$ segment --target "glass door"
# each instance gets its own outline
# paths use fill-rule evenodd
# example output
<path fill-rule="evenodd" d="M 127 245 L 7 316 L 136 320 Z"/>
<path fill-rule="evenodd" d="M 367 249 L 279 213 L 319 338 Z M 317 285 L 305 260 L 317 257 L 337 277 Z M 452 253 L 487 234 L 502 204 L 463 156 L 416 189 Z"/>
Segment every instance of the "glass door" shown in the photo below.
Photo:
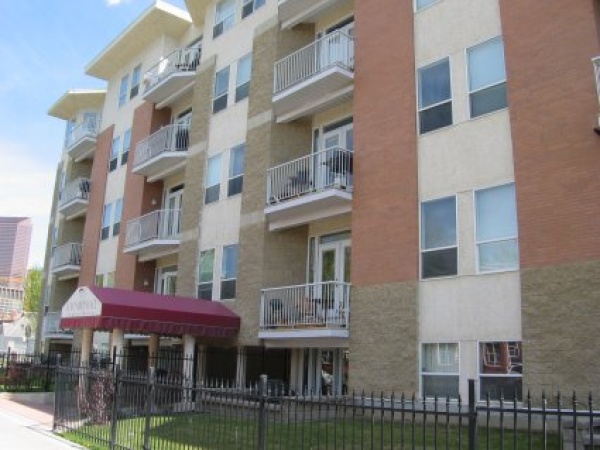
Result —
<path fill-rule="evenodd" d="M 177 266 L 168 266 L 160 269 L 158 286 L 159 294 L 164 295 L 175 295 L 176 293 L 177 270 Z"/>
<path fill-rule="evenodd" d="M 190 109 L 181 114 L 175 119 L 174 124 L 172 138 L 174 142 L 173 148 L 177 151 L 184 151 L 188 149 L 189 143 L 189 132 L 191 121 L 192 114 Z"/>
<path fill-rule="evenodd" d="M 349 67 L 353 67 L 354 61 L 354 50 L 352 41 L 354 33 L 354 20 L 349 20 L 327 29 L 321 41 L 319 52 L 320 58 L 320 66 L 321 70 L 333 65 L 338 64 Z"/>
<path fill-rule="evenodd" d="M 180 224 L 183 192 L 184 185 L 179 185 L 169 190 L 166 196 L 165 203 L 166 208 L 165 208 L 163 220 L 163 229 L 165 232 L 165 237 L 168 237 L 176 235 L 180 232 Z"/>
<path fill-rule="evenodd" d="M 324 178 L 327 185 L 332 185 L 344 188 L 352 185 L 353 155 L 347 152 L 353 152 L 353 123 L 352 122 L 324 131 L 322 141 L 324 165 L 328 169 Z"/>
<path fill-rule="evenodd" d="M 342 283 L 348 283 L 350 280 L 350 240 L 341 240 L 339 241 L 325 243 L 320 245 L 318 264 L 319 268 L 318 273 L 319 277 L 320 297 L 316 299 L 319 303 L 321 315 L 326 324 L 331 325 L 344 325 L 346 320 L 345 313 L 346 308 L 344 296 L 347 288 Z"/>

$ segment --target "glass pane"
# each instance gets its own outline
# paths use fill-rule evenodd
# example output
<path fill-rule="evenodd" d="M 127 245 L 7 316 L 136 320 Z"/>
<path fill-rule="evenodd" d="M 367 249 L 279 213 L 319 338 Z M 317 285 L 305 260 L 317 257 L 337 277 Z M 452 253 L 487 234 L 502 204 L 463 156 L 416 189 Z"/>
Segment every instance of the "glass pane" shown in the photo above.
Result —
<path fill-rule="evenodd" d="M 423 344 L 422 359 L 422 372 L 433 373 L 458 373 L 459 369 L 459 359 L 458 344 L 454 343 L 442 343 L 438 344 Z"/>
<path fill-rule="evenodd" d="M 456 207 L 455 196 L 422 203 L 421 234 L 422 249 L 429 249 L 456 245 Z"/>
<path fill-rule="evenodd" d="M 214 262 L 214 249 L 203 251 L 200 253 L 199 274 L 199 282 L 212 282 L 213 278 Z"/>
<path fill-rule="evenodd" d="M 214 93 L 216 98 L 217 97 L 227 92 L 228 88 L 229 80 L 229 66 L 228 66 L 221 70 L 216 73 Z"/>
<path fill-rule="evenodd" d="M 344 282 L 349 283 L 350 283 L 351 279 L 350 277 L 351 273 L 351 247 L 344 247 Z"/>
<path fill-rule="evenodd" d="M 247 55 L 239 60 L 237 70 L 237 85 L 239 86 L 246 83 L 246 82 L 250 81 L 251 75 L 251 55 Z"/>
<path fill-rule="evenodd" d="M 430 375 L 423 375 L 423 394 L 427 397 L 433 397 L 444 398 L 448 397 L 453 398 L 458 398 L 459 394 L 459 379 L 458 375 L 452 376 Z"/>
<path fill-rule="evenodd" d="M 471 117 L 475 117 L 508 107 L 507 98 L 506 83 L 501 83 L 501 84 L 470 94 Z"/>
<path fill-rule="evenodd" d="M 501 397 L 506 400 L 510 401 L 516 398 L 518 402 L 521 401 L 523 397 L 522 392 L 522 377 L 494 377 L 482 376 L 480 379 L 480 397 L 482 400 L 486 399 L 488 395 L 491 400 L 499 400 Z"/>
<path fill-rule="evenodd" d="M 120 137 L 115 137 L 113 140 L 113 142 L 111 154 L 111 159 L 116 159 L 119 153 L 120 141 Z"/>
<path fill-rule="evenodd" d="M 336 275 L 335 271 L 335 267 L 336 251 L 332 249 L 330 250 L 326 250 L 321 252 L 321 281 L 325 282 L 330 281 L 335 281 Z"/>
<path fill-rule="evenodd" d="M 244 144 L 232 148 L 230 155 L 230 165 L 229 176 L 234 177 L 243 174 L 244 164 L 244 160 L 245 146 Z"/>
<path fill-rule="evenodd" d="M 448 126 L 452 124 L 452 102 L 448 102 L 419 112 L 419 128 L 420 134 L 422 134 L 441 128 Z"/>
<path fill-rule="evenodd" d="M 506 80 L 505 63 L 503 41 L 499 38 L 497 38 L 478 45 L 468 50 L 469 80 L 469 86 L 471 91 L 495 84 Z"/>
<path fill-rule="evenodd" d="M 222 21 L 226 18 L 234 14 L 235 10 L 235 0 L 225 0 L 217 4 L 216 16 L 215 21 L 217 23 Z"/>
<path fill-rule="evenodd" d="M 207 173 L 206 186 L 212 186 L 216 185 L 220 183 L 221 165 L 221 155 L 217 155 L 212 157 L 208 159 L 208 168 Z"/>
<path fill-rule="evenodd" d="M 223 251 L 222 270 L 221 278 L 226 279 L 236 278 L 237 274 L 237 264 L 238 254 L 237 256 L 238 249 L 238 245 L 232 245 L 223 247 Z"/>
<path fill-rule="evenodd" d="M 493 374 L 514 375 L 519 375 L 523 373 L 522 347 L 521 342 L 515 341 L 503 341 L 499 342 L 486 342 L 480 344 L 480 373 L 483 375 Z"/>
<path fill-rule="evenodd" d="M 243 186 L 243 176 L 240 176 L 233 178 L 228 181 L 228 191 L 227 195 L 230 196 L 236 195 L 242 192 Z"/>
<path fill-rule="evenodd" d="M 207 204 L 218 201 L 219 200 L 220 192 L 220 184 L 218 184 L 213 186 L 206 188 L 205 195 L 205 203 Z"/>
<path fill-rule="evenodd" d="M 230 280 L 226 280 L 221 282 L 221 299 L 234 299 L 236 295 L 236 281 L 237 280 L 234 279 Z"/>
<path fill-rule="evenodd" d="M 103 227 L 108 227 L 110 224 L 110 219 L 112 208 L 112 204 L 108 204 L 104 206 L 103 217 L 102 223 Z"/>
<path fill-rule="evenodd" d="M 428 6 L 434 3 L 439 0 L 416 0 L 416 9 L 419 10 Z"/>
<path fill-rule="evenodd" d="M 457 274 L 457 248 L 451 248 L 449 249 L 424 252 L 422 255 L 422 278 L 428 278 L 446 276 L 452 276 Z"/>
<path fill-rule="evenodd" d="M 517 226 L 515 188 L 514 183 L 483 190 L 476 192 L 476 215 L 477 237 L 478 242 L 509 237 L 513 237 L 517 235 Z"/>
<path fill-rule="evenodd" d="M 510 269 L 517 269 L 519 265 L 519 257 L 518 244 L 516 238 L 503 241 L 499 241 L 478 245 L 479 251 L 479 269 L 481 272 L 505 270 Z"/>
<path fill-rule="evenodd" d="M 199 284 L 198 286 L 197 297 L 199 299 L 208 300 L 212 300 L 212 283 L 207 283 L 203 284 Z"/>
<path fill-rule="evenodd" d="M 449 59 L 444 60 L 418 70 L 419 82 L 419 108 L 421 109 L 434 104 L 440 103 L 451 98 L 450 71 Z"/>

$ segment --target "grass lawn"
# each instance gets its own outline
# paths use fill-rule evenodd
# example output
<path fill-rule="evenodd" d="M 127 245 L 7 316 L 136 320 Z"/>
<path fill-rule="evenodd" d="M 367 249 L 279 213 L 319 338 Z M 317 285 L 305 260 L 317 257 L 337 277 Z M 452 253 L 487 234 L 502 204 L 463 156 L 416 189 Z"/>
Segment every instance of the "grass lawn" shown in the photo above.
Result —
<path fill-rule="evenodd" d="M 439 424 L 436 433 L 433 424 L 427 425 L 424 433 L 421 425 L 415 425 L 414 429 L 406 422 L 403 428 L 400 422 L 380 422 L 376 419 L 372 425 L 369 417 L 363 419 L 329 420 L 282 423 L 269 421 L 267 428 L 267 448 L 287 450 L 322 449 L 389 449 L 414 448 L 431 450 L 438 449 L 466 449 L 468 437 L 466 426 L 459 430 L 458 426 L 451 425 L 446 433 L 445 425 Z M 220 415 L 196 413 L 153 417 L 151 424 L 151 444 L 153 449 L 192 449 L 205 450 L 222 449 L 231 450 L 256 448 L 258 432 L 257 421 Z M 84 425 L 77 430 L 64 433 L 64 437 L 94 450 L 108 449 L 108 445 L 102 442 L 110 439 L 110 425 Z M 142 449 L 145 423 L 143 418 L 120 420 L 117 435 L 117 443 L 124 448 Z M 488 438 L 485 428 L 480 428 L 478 432 L 479 450 L 513 449 L 513 431 L 505 431 L 503 437 L 499 430 L 492 429 Z M 517 449 L 544 449 L 541 433 L 533 433 L 530 448 L 526 431 L 517 433 Z M 557 434 L 549 434 L 547 440 L 547 450 L 560 450 Z M 459 447 L 459 434 L 462 443 Z"/>

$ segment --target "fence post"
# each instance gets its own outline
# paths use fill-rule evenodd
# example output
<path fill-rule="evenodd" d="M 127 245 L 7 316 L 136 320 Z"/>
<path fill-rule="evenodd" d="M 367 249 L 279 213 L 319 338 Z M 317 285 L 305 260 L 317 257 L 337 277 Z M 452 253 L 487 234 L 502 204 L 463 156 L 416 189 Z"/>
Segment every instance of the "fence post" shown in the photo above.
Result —
<path fill-rule="evenodd" d="M 118 417 L 118 409 L 119 387 L 121 375 L 121 371 L 119 365 L 114 365 L 113 380 L 114 380 L 113 393 L 113 399 L 111 419 L 110 449 L 110 450 L 114 450 L 116 447 L 117 435 Z"/>
<path fill-rule="evenodd" d="M 468 450 L 477 450 L 477 412 L 475 402 L 475 379 L 469 379 L 468 382 Z"/>
<path fill-rule="evenodd" d="M 155 387 L 155 367 L 148 367 L 148 373 L 146 395 L 146 407 L 145 422 L 144 439 L 143 450 L 151 450 L 151 444 L 150 440 L 151 434 L 151 421 L 152 413 L 154 409 Z"/>
<path fill-rule="evenodd" d="M 53 423 L 53 431 L 57 431 L 58 416 L 59 408 L 59 404 L 61 396 L 61 391 L 60 393 L 61 387 L 59 373 L 60 366 L 61 360 L 61 355 L 57 353 L 56 368 L 56 372 L 55 393 L 54 400 Z"/>
<path fill-rule="evenodd" d="M 268 376 L 264 374 L 260 376 L 259 391 L 259 412 L 258 435 L 258 450 L 266 450 L 266 425 L 267 419 L 266 400 L 268 395 L 267 388 L 267 382 Z"/>
<path fill-rule="evenodd" d="M 51 364 L 50 351 L 47 356 L 46 378 L 45 387 L 45 391 L 48 392 L 50 391 L 51 381 L 52 378 L 51 373 Z"/>

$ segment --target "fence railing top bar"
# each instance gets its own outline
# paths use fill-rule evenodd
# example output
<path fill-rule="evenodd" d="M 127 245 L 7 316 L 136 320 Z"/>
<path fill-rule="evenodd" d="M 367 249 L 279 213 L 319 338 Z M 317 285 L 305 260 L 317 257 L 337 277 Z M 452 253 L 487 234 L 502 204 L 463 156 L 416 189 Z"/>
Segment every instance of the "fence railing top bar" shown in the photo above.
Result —
<path fill-rule="evenodd" d="M 341 30 L 336 30 L 320 38 L 315 40 L 296 51 L 279 60 L 275 63 L 276 67 L 284 63 L 288 60 L 293 58 L 297 55 L 309 49 L 314 46 L 318 45 L 319 43 L 328 41 L 338 36 L 345 38 L 352 42 L 354 41 L 354 37 L 350 36 L 345 32 Z"/>
<path fill-rule="evenodd" d="M 165 214 L 176 214 L 181 212 L 181 210 L 179 209 L 158 209 L 160 210 L 155 210 L 143 215 L 129 220 L 127 224 L 132 224 L 137 223 L 141 221 L 148 220 L 153 217 L 155 216 L 159 216 Z"/>
<path fill-rule="evenodd" d="M 351 283 L 336 281 L 328 281 L 324 282 L 319 282 L 303 284 L 275 287 L 261 289 L 261 293 L 266 293 L 274 291 L 288 290 L 297 289 L 304 289 L 312 287 L 323 286 L 328 286 L 326 285 L 335 286 L 346 286 L 350 287 Z"/>

